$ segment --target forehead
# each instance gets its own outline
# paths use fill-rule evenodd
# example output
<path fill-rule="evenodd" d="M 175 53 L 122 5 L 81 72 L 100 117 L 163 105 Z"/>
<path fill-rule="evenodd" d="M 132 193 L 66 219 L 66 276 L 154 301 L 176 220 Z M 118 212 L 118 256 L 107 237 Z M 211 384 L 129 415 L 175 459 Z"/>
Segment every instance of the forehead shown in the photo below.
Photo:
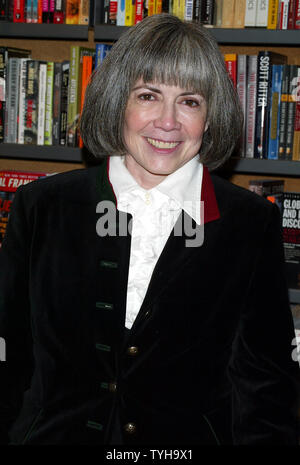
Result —
<path fill-rule="evenodd" d="M 192 90 L 194 89 L 183 87 L 178 86 L 180 85 L 161 83 L 163 82 L 158 82 L 157 80 L 151 81 L 146 81 L 146 82 L 141 78 L 135 82 L 135 83 L 132 88 L 132 92 L 141 89 L 149 89 L 155 92 L 155 91 L 164 93 L 168 92 L 184 94 L 188 95 L 189 94 L 195 94 L 196 92 Z"/>

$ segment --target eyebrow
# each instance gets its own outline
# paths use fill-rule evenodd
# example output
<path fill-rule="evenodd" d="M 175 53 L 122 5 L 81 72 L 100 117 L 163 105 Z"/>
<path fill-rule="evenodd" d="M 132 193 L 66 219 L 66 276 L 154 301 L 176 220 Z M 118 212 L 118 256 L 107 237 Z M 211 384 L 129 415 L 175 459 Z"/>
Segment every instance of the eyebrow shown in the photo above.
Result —
<path fill-rule="evenodd" d="M 132 91 L 135 91 L 141 89 L 147 89 L 159 94 L 162 94 L 162 91 L 154 87 L 146 85 L 141 85 L 132 89 Z M 180 96 L 193 95 L 201 95 L 199 94 L 191 91 L 187 91 L 180 94 Z"/>

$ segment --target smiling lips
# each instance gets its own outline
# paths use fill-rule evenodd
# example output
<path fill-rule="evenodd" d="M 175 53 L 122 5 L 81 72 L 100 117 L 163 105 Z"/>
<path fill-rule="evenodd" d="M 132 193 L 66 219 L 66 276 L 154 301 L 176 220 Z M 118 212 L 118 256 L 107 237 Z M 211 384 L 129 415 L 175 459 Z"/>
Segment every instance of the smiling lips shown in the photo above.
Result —
<path fill-rule="evenodd" d="M 146 138 L 148 142 L 149 143 L 156 148 L 161 149 L 173 149 L 179 145 L 181 143 L 179 142 L 168 142 L 150 138 Z"/>

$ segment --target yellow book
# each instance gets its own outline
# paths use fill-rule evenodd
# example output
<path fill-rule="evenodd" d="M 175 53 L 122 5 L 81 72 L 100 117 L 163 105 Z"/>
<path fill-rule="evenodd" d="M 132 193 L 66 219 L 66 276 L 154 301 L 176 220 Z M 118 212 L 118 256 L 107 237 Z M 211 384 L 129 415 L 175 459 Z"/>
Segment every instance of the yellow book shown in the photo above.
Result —
<path fill-rule="evenodd" d="M 234 18 L 235 0 L 227 0 L 225 4 L 224 5 L 222 12 L 222 28 L 233 28 Z"/>
<path fill-rule="evenodd" d="M 156 0 L 156 14 L 158 14 L 162 13 L 162 0 Z"/>
<path fill-rule="evenodd" d="M 276 29 L 277 27 L 278 8 L 279 0 L 269 0 L 268 13 L 268 18 L 267 29 Z"/>
<path fill-rule="evenodd" d="M 246 0 L 235 0 L 234 11 L 233 29 L 234 28 L 244 28 L 245 26 L 245 16 L 246 4 Z"/>
<path fill-rule="evenodd" d="M 184 20 L 185 16 L 185 0 L 179 0 L 178 7 L 178 14 L 177 14 L 180 19 L 183 20 Z"/>
<path fill-rule="evenodd" d="M 135 23 L 135 0 L 125 0 L 125 26 L 133 26 Z"/>

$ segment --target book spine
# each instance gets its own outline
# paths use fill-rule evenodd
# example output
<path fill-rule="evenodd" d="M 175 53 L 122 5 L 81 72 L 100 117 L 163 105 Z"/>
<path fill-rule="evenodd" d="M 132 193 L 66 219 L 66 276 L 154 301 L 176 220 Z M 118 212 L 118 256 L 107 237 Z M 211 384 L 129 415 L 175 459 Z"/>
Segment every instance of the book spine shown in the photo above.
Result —
<path fill-rule="evenodd" d="M 268 10 L 269 0 L 258 0 L 256 12 L 255 26 L 258 27 L 265 27 L 266 29 L 268 22 Z"/>
<path fill-rule="evenodd" d="M 82 73 L 81 94 L 81 104 L 80 113 L 81 113 L 83 108 L 86 89 L 91 75 L 92 73 L 93 61 L 93 57 L 91 56 L 84 56 L 82 62 Z M 79 147 L 83 148 L 83 142 L 81 137 L 79 135 L 79 139 L 78 143 Z"/>
<path fill-rule="evenodd" d="M 237 58 L 237 91 L 239 99 L 242 109 L 244 117 L 244 122 L 246 118 L 246 91 L 247 81 L 246 83 L 247 77 L 247 68 L 248 56 L 244 54 L 239 54 Z M 243 139 L 241 142 L 240 156 L 245 156 L 245 144 Z M 243 133 L 244 135 L 244 130 Z"/>
<path fill-rule="evenodd" d="M 245 27 L 254 27 L 256 22 L 256 16 L 257 4 L 257 0 L 246 0 L 245 20 Z"/>
<path fill-rule="evenodd" d="M 42 11 L 43 5 L 42 7 L 43 0 L 38 0 L 38 23 L 41 24 L 42 24 L 43 20 L 43 9 Z"/>
<path fill-rule="evenodd" d="M 54 63 L 54 70 L 53 93 L 53 116 L 52 139 L 52 145 L 59 145 L 60 129 L 60 123 L 61 101 L 62 75 L 62 63 Z"/>
<path fill-rule="evenodd" d="M 294 0 L 290 0 L 289 4 L 288 15 L 288 23 L 287 28 L 290 29 L 294 29 L 295 19 L 295 13 L 296 1 Z"/>
<path fill-rule="evenodd" d="M 233 28 L 237 28 L 241 29 L 245 27 L 245 14 L 246 4 L 246 0 L 235 0 L 234 18 L 233 23 Z"/>
<path fill-rule="evenodd" d="M 0 0 L 0 21 L 9 21 L 9 0 Z"/>
<path fill-rule="evenodd" d="M 55 6 L 53 14 L 53 23 L 56 24 L 63 24 L 65 19 L 65 2 L 62 0 L 55 0 Z"/>
<path fill-rule="evenodd" d="M 66 24 L 78 24 L 79 18 L 79 4 L 80 0 L 66 0 Z"/>
<path fill-rule="evenodd" d="M 288 20 L 289 4 L 289 0 L 281 0 L 280 6 L 279 25 L 279 29 L 284 30 L 288 28 Z"/>
<path fill-rule="evenodd" d="M 100 65 L 108 53 L 111 48 L 111 45 L 109 44 L 100 43 L 96 43 L 95 52 L 95 69 Z"/>
<path fill-rule="evenodd" d="M 214 0 L 205 0 L 204 4 L 203 2 L 202 17 L 202 24 L 207 25 L 213 25 L 214 15 Z M 244 2 L 244 0 L 235 0 L 235 2 L 240 1 L 240 2 Z"/>
<path fill-rule="evenodd" d="M 60 124 L 60 130 L 59 145 L 65 146 L 67 142 L 67 130 L 68 108 L 68 98 L 69 80 L 70 62 L 66 61 L 62 63 L 62 74 L 61 97 L 61 101 Z"/>
<path fill-rule="evenodd" d="M 76 128 L 77 124 L 78 94 L 78 80 L 79 76 L 80 56 L 80 46 L 71 46 L 70 63 L 69 87 L 68 100 L 68 113 L 67 136 L 67 146 L 76 146 Z"/>
<path fill-rule="evenodd" d="M 11 57 L 8 61 L 8 71 L 7 100 L 5 120 L 6 123 L 5 128 L 5 143 L 17 143 L 18 125 L 18 107 L 19 85 L 19 78 L 20 74 L 19 70 L 20 62 L 20 58 Z"/>
<path fill-rule="evenodd" d="M 300 0 L 295 0 L 295 14 L 294 27 L 292 28 L 299 30 L 300 28 Z"/>
<path fill-rule="evenodd" d="M 38 23 L 38 0 L 33 0 L 32 5 L 32 23 Z"/>
<path fill-rule="evenodd" d="M 189 21 L 192 21 L 193 19 L 193 9 L 194 1 L 192 0 L 186 0 L 185 7 L 185 19 Z"/>
<path fill-rule="evenodd" d="M 18 143 L 20 144 L 24 144 L 25 119 L 25 108 L 26 90 L 27 68 L 27 64 L 28 58 L 21 58 L 20 61 L 20 75 L 19 98 L 19 114 L 18 137 Z"/>
<path fill-rule="evenodd" d="M 162 0 L 156 0 L 156 10 L 155 8 L 156 14 L 161 14 L 162 12 Z"/>
<path fill-rule="evenodd" d="M 296 107 L 297 87 L 298 65 L 290 65 L 290 70 L 289 87 L 287 109 L 287 121 L 286 138 L 285 155 L 285 159 L 292 160 L 292 155 L 294 132 L 295 111 Z"/>
<path fill-rule="evenodd" d="M 201 20 L 202 4 L 202 0 L 194 0 L 193 13 L 193 19 L 200 22 Z M 174 12 L 173 14 L 175 14 Z M 174 5 L 173 6 L 174 8 Z"/>
<path fill-rule="evenodd" d="M 273 30 L 277 28 L 278 7 L 278 1 L 280 0 L 269 0 L 268 19 L 267 25 L 267 29 L 273 29 Z"/>
<path fill-rule="evenodd" d="M 25 144 L 37 144 L 37 136 L 38 114 L 38 76 L 39 62 L 36 60 L 28 60 L 26 64 L 27 65 L 26 76 L 26 87 L 25 110 L 25 117 L 24 140 Z"/>
<path fill-rule="evenodd" d="M 119 0 L 118 2 L 117 19 L 117 25 L 120 26 L 125 26 L 125 0 Z M 140 5 L 140 2 L 139 3 Z"/>
<path fill-rule="evenodd" d="M 50 23 L 49 9 L 50 7 L 49 0 L 42 0 L 42 23 Z"/>
<path fill-rule="evenodd" d="M 125 26 L 131 26 L 135 24 L 135 0 L 125 0 Z"/>
<path fill-rule="evenodd" d="M 269 134 L 268 155 L 268 159 L 278 159 L 279 130 L 280 107 L 281 99 L 281 89 L 282 81 L 283 65 L 272 65 L 272 81 L 271 96 L 270 113 Z"/>
<path fill-rule="evenodd" d="M 282 84 L 281 93 L 280 114 L 279 137 L 278 159 L 285 159 L 285 147 L 286 137 L 287 117 L 287 113 L 288 93 L 289 85 L 290 65 L 284 65 L 283 68 Z"/>
<path fill-rule="evenodd" d="M 297 85 L 296 90 L 296 103 L 295 114 L 294 129 L 294 133 L 293 152 L 292 159 L 296 161 L 300 161 L 300 67 L 298 67 Z"/>
<path fill-rule="evenodd" d="M 89 6 L 90 1 L 88 0 L 80 0 L 79 11 L 79 17 L 78 24 L 83 25 L 88 25 L 89 23 L 89 10 L 90 4 Z M 117 4 L 117 0 L 115 3 Z"/>
<path fill-rule="evenodd" d="M 18 23 L 24 23 L 25 21 L 25 0 L 14 0 L 13 5 L 13 22 Z"/>
<path fill-rule="evenodd" d="M 223 8 L 222 15 L 222 28 L 232 28 L 233 26 L 234 18 L 235 0 L 227 0 L 226 4 L 226 8 Z"/>
<path fill-rule="evenodd" d="M 136 0 L 135 7 L 135 24 L 137 24 L 143 20 L 144 16 L 144 4 L 143 0 Z M 121 2 L 118 2 L 118 13 L 119 11 L 119 3 Z M 124 17 L 124 23 L 125 21 L 125 15 Z M 117 23 L 118 25 L 118 20 Z"/>
<path fill-rule="evenodd" d="M 32 14 L 33 4 L 33 0 L 25 0 L 25 13 L 24 11 L 25 21 L 27 23 L 31 23 L 32 21 Z"/>
<path fill-rule="evenodd" d="M 0 142 L 1 144 L 4 140 L 4 136 L 5 118 L 5 49 L 2 47 L 0 47 Z"/>
<path fill-rule="evenodd" d="M 45 120 L 44 141 L 44 145 L 52 145 L 52 140 L 53 106 L 53 92 L 54 70 L 54 62 L 48 62 L 47 65 L 46 93 L 45 106 Z"/>
<path fill-rule="evenodd" d="M 255 145 L 254 158 L 266 158 L 267 154 L 264 151 L 264 141 L 266 129 L 266 118 L 268 99 L 268 90 L 270 85 L 271 65 L 270 53 L 267 51 L 261 51 L 258 53 L 257 76 L 257 87 L 256 110 L 256 117 L 255 140 Z"/>
<path fill-rule="evenodd" d="M 38 120 L 37 141 L 37 145 L 44 145 L 45 120 L 46 97 L 47 74 L 47 63 L 42 63 L 42 61 L 39 65 L 39 91 Z"/>
<path fill-rule="evenodd" d="M 233 53 L 234 54 L 226 54 L 224 55 L 225 65 L 228 73 L 232 81 L 235 88 L 236 88 L 237 84 L 237 54 Z"/>
<path fill-rule="evenodd" d="M 253 158 L 254 156 L 255 124 L 256 126 L 256 111 L 255 113 L 256 105 L 257 83 L 257 55 L 250 55 L 248 60 L 247 81 L 247 99 L 245 131 L 245 156 L 248 158 Z"/>

